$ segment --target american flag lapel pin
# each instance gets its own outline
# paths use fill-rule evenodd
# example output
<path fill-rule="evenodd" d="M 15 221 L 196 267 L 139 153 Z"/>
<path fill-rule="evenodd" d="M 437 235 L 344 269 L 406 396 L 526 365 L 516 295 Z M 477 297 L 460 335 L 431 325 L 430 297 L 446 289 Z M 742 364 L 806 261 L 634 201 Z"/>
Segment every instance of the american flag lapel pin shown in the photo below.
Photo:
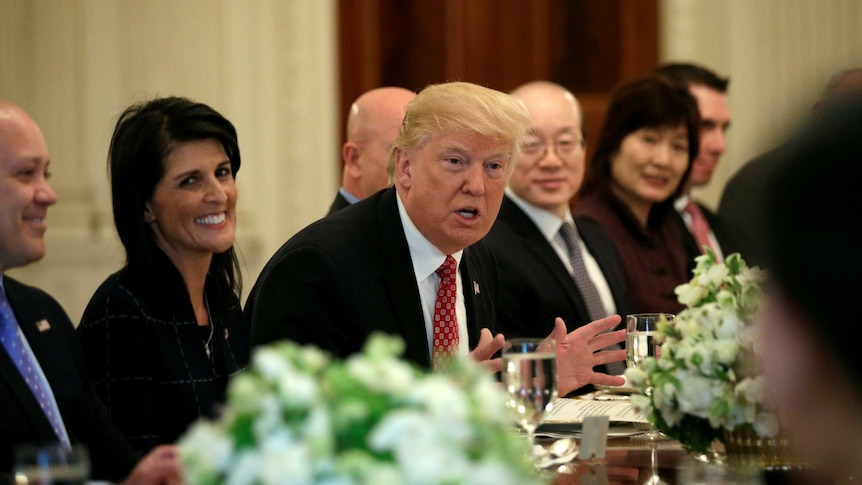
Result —
<path fill-rule="evenodd" d="M 480 294 L 480 288 L 478 282 L 474 281 L 473 280 L 473 285 L 474 295 L 476 295 Z"/>
<path fill-rule="evenodd" d="M 36 326 L 39 331 L 40 332 L 44 332 L 50 329 L 52 327 L 51 326 L 47 319 L 42 319 L 36 322 Z"/>

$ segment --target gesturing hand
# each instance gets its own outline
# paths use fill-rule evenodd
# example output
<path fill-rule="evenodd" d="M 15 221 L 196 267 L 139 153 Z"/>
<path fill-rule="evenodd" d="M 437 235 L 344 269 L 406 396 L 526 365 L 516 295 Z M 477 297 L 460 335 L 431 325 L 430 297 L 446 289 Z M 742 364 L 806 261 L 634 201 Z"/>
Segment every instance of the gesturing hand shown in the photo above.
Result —
<path fill-rule="evenodd" d="M 162 445 L 155 448 L 139 461 L 137 465 L 127 479 L 119 485 L 170 485 L 183 483 L 181 466 L 179 460 L 178 452 L 176 447 L 172 445 Z"/>
<path fill-rule="evenodd" d="M 493 336 L 488 328 L 482 328 L 480 334 L 480 338 L 478 343 L 474 350 L 470 352 L 470 356 L 476 361 L 481 363 L 493 373 L 500 371 L 502 366 L 501 358 L 490 359 L 492 356 L 503 347 L 505 339 L 503 335 L 499 333 Z"/>
<path fill-rule="evenodd" d="M 625 379 L 621 376 L 614 376 L 592 370 L 595 366 L 626 359 L 625 350 L 601 350 L 607 347 L 625 341 L 625 330 L 606 332 L 620 323 L 621 319 L 618 315 L 611 315 L 583 326 L 569 333 L 562 318 L 556 318 L 554 330 L 550 335 L 557 343 L 558 394 L 563 396 L 587 384 L 596 384 L 616 386 L 625 384 Z"/>

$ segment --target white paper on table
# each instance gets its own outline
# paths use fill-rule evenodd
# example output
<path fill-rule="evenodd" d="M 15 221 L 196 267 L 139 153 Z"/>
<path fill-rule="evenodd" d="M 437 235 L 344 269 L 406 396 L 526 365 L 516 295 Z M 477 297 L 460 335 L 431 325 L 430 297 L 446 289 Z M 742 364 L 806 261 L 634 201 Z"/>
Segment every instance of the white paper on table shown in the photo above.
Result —
<path fill-rule="evenodd" d="M 547 424 L 573 424 L 582 423 L 585 416 L 608 416 L 610 422 L 648 423 L 646 417 L 634 409 L 630 401 L 602 401 L 566 398 L 559 398 L 554 401 L 552 410 L 545 415 L 543 422 Z"/>

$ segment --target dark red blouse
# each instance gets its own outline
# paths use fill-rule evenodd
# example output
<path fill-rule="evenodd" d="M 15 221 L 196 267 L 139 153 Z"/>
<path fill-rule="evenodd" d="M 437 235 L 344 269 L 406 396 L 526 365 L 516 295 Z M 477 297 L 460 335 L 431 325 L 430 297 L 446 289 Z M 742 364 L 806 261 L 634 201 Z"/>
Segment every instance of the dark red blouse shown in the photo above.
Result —
<path fill-rule="evenodd" d="M 624 204 L 610 194 L 595 192 L 580 200 L 573 213 L 595 220 L 604 228 L 614 243 L 623 263 L 628 288 L 631 311 L 639 313 L 650 312 L 678 313 L 684 306 L 678 302 L 674 291 L 675 287 L 690 280 L 691 270 L 694 266 L 693 256 L 689 255 L 683 242 L 678 217 L 670 206 L 664 213 L 652 213 L 647 228 L 643 228 Z"/>

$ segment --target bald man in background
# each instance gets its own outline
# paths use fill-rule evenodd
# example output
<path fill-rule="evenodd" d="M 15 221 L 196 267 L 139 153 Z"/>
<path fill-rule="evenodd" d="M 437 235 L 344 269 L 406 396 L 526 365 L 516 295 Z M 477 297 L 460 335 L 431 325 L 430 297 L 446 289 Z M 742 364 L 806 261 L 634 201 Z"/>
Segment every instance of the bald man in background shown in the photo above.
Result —
<path fill-rule="evenodd" d="M 555 317 L 562 317 L 570 329 L 578 328 L 603 317 L 615 314 L 625 315 L 629 311 L 623 267 L 613 243 L 600 226 L 590 219 L 572 217 L 570 202 L 580 189 L 585 174 L 585 142 L 581 107 L 574 95 L 563 87 L 547 81 L 534 81 L 516 88 L 511 94 L 522 101 L 530 114 L 531 128 L 522 150 L 516 160 L 496 222 L 485 240 L 497 260 L 500 288 L 497 309 L 497 329 L 508 337 L 544 337 L 554 328 Z M 625 369 L 621 363 L 612 363 L 603 370 L 610 374 L 619 374 Z M 564 226 L 568 226 L 568 235 L 563 236 Z"/>
<path fill-rule="evenodd" d="M 401 87 L 382 87 L 368 91 L 355 100 L 348 115 L 346 131 L 346 140 L 342 148 L 343 169 L 342 184 L 329 210 L 330 214 L 361 200 L 390 185 L 389 177 L 386 172 L 386 164 L 391 143 L 395 138 L 402 123 L 406 104 L 415 97 L 415 93 Z"/>

